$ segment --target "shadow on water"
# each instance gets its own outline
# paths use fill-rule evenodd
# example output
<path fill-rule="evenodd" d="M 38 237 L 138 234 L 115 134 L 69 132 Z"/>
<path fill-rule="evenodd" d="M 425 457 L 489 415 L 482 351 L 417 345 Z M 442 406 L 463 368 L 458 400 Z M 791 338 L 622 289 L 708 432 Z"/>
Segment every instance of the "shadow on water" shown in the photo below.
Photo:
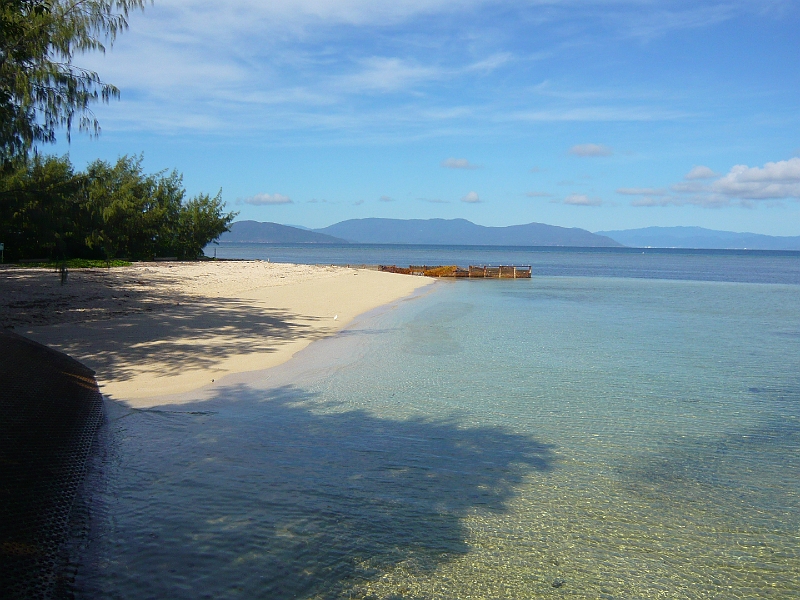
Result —
<path fill-rule="evenodd" d="M 102 466 L 103 500 L 76 584 L 78 597 L 221 597 L 274 598 L 358 596 L 365 585 L 395 566 L 423 572 L 469 551 L 468 532 L 463 523 L 467 514 L 502 512 L 525 477 L 553 469 L 552 447 L 498 427 L 463 428 L 456 420 L 388 420 L 363 411 L 325 412 L 314 393 L 290 386 L 265 392 L 236 386 L 222 390 L 215 401 L 128 413 L 109 422 L 109 457 Z"/>
<path fill-rule="evenodd" d="M 800 515 L 800 410 L 800 385 L 792 383 L 782 387 L 749 388 L 751 407 L 758 410 L 767 410 L 772 414 L 762 422 L 738 428 L 722 435 L 710 436 L 683 436 L 673 441 L 625 474 L 636 490 L 647 494 L 677 502 L 694 501 L 729 505 L 734 512 L 758 510 L 753 513 L 767 517 L 771 514 L 796 526 Z"/>

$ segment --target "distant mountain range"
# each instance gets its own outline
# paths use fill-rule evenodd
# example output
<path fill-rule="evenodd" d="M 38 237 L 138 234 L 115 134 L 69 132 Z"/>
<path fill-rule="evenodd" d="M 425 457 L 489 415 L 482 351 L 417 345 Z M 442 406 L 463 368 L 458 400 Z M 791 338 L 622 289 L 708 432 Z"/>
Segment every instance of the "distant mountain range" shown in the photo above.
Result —
<path fill-rule="evenodd" d="M 800 236 L 783 237 L 749 233 L 740 233 L 712 230 L 699 227 L 649 227 L 638 229 L 596 232 L 600 235 L 606 236 L 626 246 L 637 247 L 719 249 L 800 250 Z"/>
<path fill-rule="evenodd" d="M 786 237 L 719 231 L 696 227 L 651 227 L 639 229 L 592 232 L 576 228 L 566 228 L 536 223 L 503 227 L 484 227 L 463 219 L 446 219 L 410 220 L 370 218 L 348 220 L 320 229 L 314 230 L 268 222 L 240 221 L 233 223 L 231 231 L 220 236 L 219 242 L 338 244 L 349 243 L 455 245 L 612 247 L 619 246 L 665 248 L 732 249 L 800 250 L 800 236 Z"/>
<path fill-rule="evenodd" d="M 342 238 L 355 243 L 430 244 L 456 245 L 559 246 L 617 246 L 622 245 L 610 239 L 579 228 L 566 228 L 537 223 L 502 227 L 484 227 L 463 219 L 444 219 L 412 220 L 369 218 L 348 220 L 315 231 Z"/>
<path fill-rule="evenodd" d="M 322 244 L 336 244 L 347 243 L 346 240 L 310 230 L 269 222 L 258 222 L 250 220 L 233 222 L 230 232 L 223 233 L 218 242 L 275 243 L 299 243 Z"/>
<path fill-rule="evenodd" d="M 233 224 L 231 230 L 220 237 L 220 242 L 323 243 L 427 244 L 434 245 L 549 246 L 613 247 L 622 245 L 609 238 L 576 228 L 566 228 L 536 223 L 503 227 L 484 227 L 463 219 L 449 219 L 409 220 L 369 218 L 348 220 L 320 229 L 310 231 L 274 223 L 260 223 L 253 221 L 241 221 Z"/>

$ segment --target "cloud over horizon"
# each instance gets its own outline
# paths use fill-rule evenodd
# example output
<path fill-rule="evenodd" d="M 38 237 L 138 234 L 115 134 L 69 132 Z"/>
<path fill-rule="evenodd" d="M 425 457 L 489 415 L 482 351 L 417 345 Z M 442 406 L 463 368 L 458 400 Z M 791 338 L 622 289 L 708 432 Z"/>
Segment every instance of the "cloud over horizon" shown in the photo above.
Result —
<path fill-rule="evenodd" d="M 711 184 L 712 191 L 734 198 L 755 200 L 772 199 L 800 199 L 800 156 L 787 160 L 767 163 L 762 167 L 749 167 L 745 165 L 735 165 L 727 174 Z"/>
<path fill-rule="evenodd" d="M 290 197 L 277 193 L 273 194 L 261 193 L 241 200 L 245 204 L 256 206 L 292 204 L 293 202 Z"/>
<path fill-rule="evenodd" d="M 580 157 L 604 157 L 613 155 L 613 150 L 609 147 L 599 144 L 581 144 L 570 147 L 569 154 Z"/>
<path fill-rule="evenodd" d="M 584 194 L 570 194 L 563 199 L 563 204 L 574 206 L 589 206 L 594 207 L 601 206 L 603 202 L 601 198 L 592 198 Z"/>
<path fill-rule="evenodd" d="M 708 179 L 713 178 L 719 176 L 719 173 L 714 172 L 713 170 L 706 166 L 694 166 L 683 178 L 688 181 L 697 180 Z"/>
<path fill-rule="evenodd" d="M 622 195 L 645 196 L 663 196 L 667 194 L 666 190 L 658 188 L 618 188 L 615 192 Z"/>
<path fill-rule="evenodd" d="M 750 167 L 746 165 L 735 165 L 722 178 L 707 167 L 702 166 L 693 168 L 684 178 L 685 181 L 673 184 L 670 189 L 676 195 L 664 198 L 655 198 L 649 197 L 633 201 L 630 205 L 641 207 L 658 207 L 691 205 L 709 208 L 723 208 L 729 206 L 737 206 L 751 208 L 755 206 L 755 201 L 776 200 L 800 200 L 800 156 L 786 160 L 766 163 L 763 167 Z M 719 177 L 715 181 L 703 182 L 715 177 Z"/>
<path fill-rule="evenodd" d="M 482 202 L 479 196 L 475 191 L 471 191 L 461 198 L 461 202 L 473 204 Z"/>
<path fill-rule="evenodd" d="M 468 159 L 462 158 L 451 158 L 444 159 L 439 165 L 444 168 L 454 169 L 458 169 L 473 170 L 481 168 L 481 165 L 471 164 Z"/>

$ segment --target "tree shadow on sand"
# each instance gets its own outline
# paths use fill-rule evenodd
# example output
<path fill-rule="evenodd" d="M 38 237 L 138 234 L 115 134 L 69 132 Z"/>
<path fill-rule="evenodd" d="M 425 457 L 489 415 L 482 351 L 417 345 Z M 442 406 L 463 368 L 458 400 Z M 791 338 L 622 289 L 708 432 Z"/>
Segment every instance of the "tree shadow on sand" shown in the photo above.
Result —
<path fill-rule="evenodd" d="M 398 564 L 414 572 L 428 571 L 470 550 L 464 518 L 475 513 L 502 513 L 524 478 L 553 469 L 552 447 L 499 427 L 464 428 L 454 420 L 389 420 L 362 411 L 322 412 L 314 394 L 291 386 L 265 392 L 241 387 L 224 389 L 216 400 L 156 410 L 134 411 L 112 418 L 107 425 L 105 459 L 93 477 L 104 489 L 95 511 L 92 539 L 76 582 L 78 597 L 203 597 L 292 598 L 358 596 L 364 586 Z"/>
<path fill-rule="evenodd" d="M 251 306 L 239 300 L 218 298 L 211 302 L 183 302 L 161 310 L 123 317 L 117 320 L 100 320 L 82 325 L 85 337 L 72 337 L 58 348 L 72 356 L 85 357 L 86 363 L 96 370 L 100 381 L 125 381 L 142 371 L 161 376 L 177 375 L 183 372 L 215 367 L 221 360 L 231 356 L 275 352 L 281 344 L 304 338 L 314 340 L 326 334 L 326 328 L 320 329 L 312 325 L 318 318 L 275 309 Z"/>
<path fill-rule="evenodd" d="M 175 275 L 160 273 L 158 277 L 138 279 L 135 271 L 112 271 L 93 269 L 76 272 L 69 285 L 61 287 L 52 273 L 45 271 L 5 270 L 0 281 L 0 324 L 77 358 L 95 370 L 101 382 L 125 381 L 142 372 L 157 376 L 168 376 L 213 367 L 225 358 L 275 352 L 282 344 L 300 339 L 314 340 L 334 330 L 323 325 L 318 316 L 300 314 L 232 297 L 209 297 L 181 291 L 182 278 L 176 267 Z"/>

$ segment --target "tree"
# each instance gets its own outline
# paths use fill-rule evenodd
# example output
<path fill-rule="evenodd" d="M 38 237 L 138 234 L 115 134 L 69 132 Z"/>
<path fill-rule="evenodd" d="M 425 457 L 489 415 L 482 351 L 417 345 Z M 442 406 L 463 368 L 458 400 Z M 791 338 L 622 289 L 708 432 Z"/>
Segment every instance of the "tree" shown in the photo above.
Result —
<path fill-rule="evenodd" d="M 69 140 L 73 125 L 77 125 L 78 130 L 98 134 L 100 125 L 89 107 L 94 102 L 119 96 L 119 90 L 112 85 L 102 82 L 98 74 L 73 64 L 74 55 L 89 51 L 104 51 L 128 25 L 128 14 L 134 8 L 144 9 L 146 0 L 0 0 L 0 160 L 5 166 L 12 160 L 26 154 L 39 143 L 54 143 L 56 128 L 64 126 Z"/>
<path fill-rule="evenodd" d="M 178 231 L 177 250 L 178 257 L 182 259 L 196 259 L 202 256 L 203 248 L 212 241 L 216 242 L 220 235 L 229 230 L 236 213 L 231 212 L 224 214 L 224 205 L 220 192 L 214 197 L 204 194 L 199 195 L 182 206 L 180 214 Z"/>
<path fill-rule="evenodd" d="M 7 256 L 12 259 L 25 258 L 43 258 L 62 259 L 68 256 L 81 256 L 85 243 L 86 214 L 85 209 L 85 176 L 75 173 L 68 157 L 47 157 L 35 156 L 30 159 L 17 162 L 13 170 L 7 170 L 0 179 L 0 201 L 4 205 L 0 215 L 0 232 L 7 247 Z"/>
<path fill-rule="evenodd" d="M 100 160 L 93 162 L 87 169 L 87 196 L 88 208 L 92 215 L 93 230 L 87 239 L 88 246 L 102 251 L 106 258 L 112 258 L 122 255 L 133 258 L 144 258 L 151 259 L 156 256 L 163 256 L 173 251 L 181 206 L 185 194 L 180 175 L 174 171 L 168 175 L 163 172 L 147 176 L 142 169 L 142 157 L 122 156 L 114 166 Z"/>
<path fill-rule="evenodd" d="M 124 257 L 150 259 L 159 256 L 173 256 L 183 259 L 195 259 L 202 255 L 202 249 L 228 229 L 237 213 L 225 213 L 221 193 L 214 197 L 202 194 L 184 203 L 186 194 L 180 174 L 175 171 L 146 175 L 142 168 L 142 158 L 122 156 L 113 167 L 104 161 L 96 161 L 87 168 L 86 203 L 91 216 L 92 230 L 86 238 L 88 246 L 103 253 L 104 258 Z"/>
<path fill-rule="evenodd" d="M 114 165 L 98 160 L 89 165 L 86 171 L 76 173 L 67 157 L 44 157 L 35 155 L 14 161 L 14 167 L 0 172 L 0 239 L 6 243 L 6 254 L 12 261 L 21 258 L 47 258 L 57 260 L 68 258 L 114 258 L 151 259 L 155 257 L 174 256 L 183 259 L 195 259 L 201 256 L 204 247 L 228 229 L 237 213 L 225 213 L 221 193 L 213 197 L 201 194 L 187 201 L 181 175 L 175 171 L 146 174 L 142 167 L 142 157 L 123 156 Z"/>

